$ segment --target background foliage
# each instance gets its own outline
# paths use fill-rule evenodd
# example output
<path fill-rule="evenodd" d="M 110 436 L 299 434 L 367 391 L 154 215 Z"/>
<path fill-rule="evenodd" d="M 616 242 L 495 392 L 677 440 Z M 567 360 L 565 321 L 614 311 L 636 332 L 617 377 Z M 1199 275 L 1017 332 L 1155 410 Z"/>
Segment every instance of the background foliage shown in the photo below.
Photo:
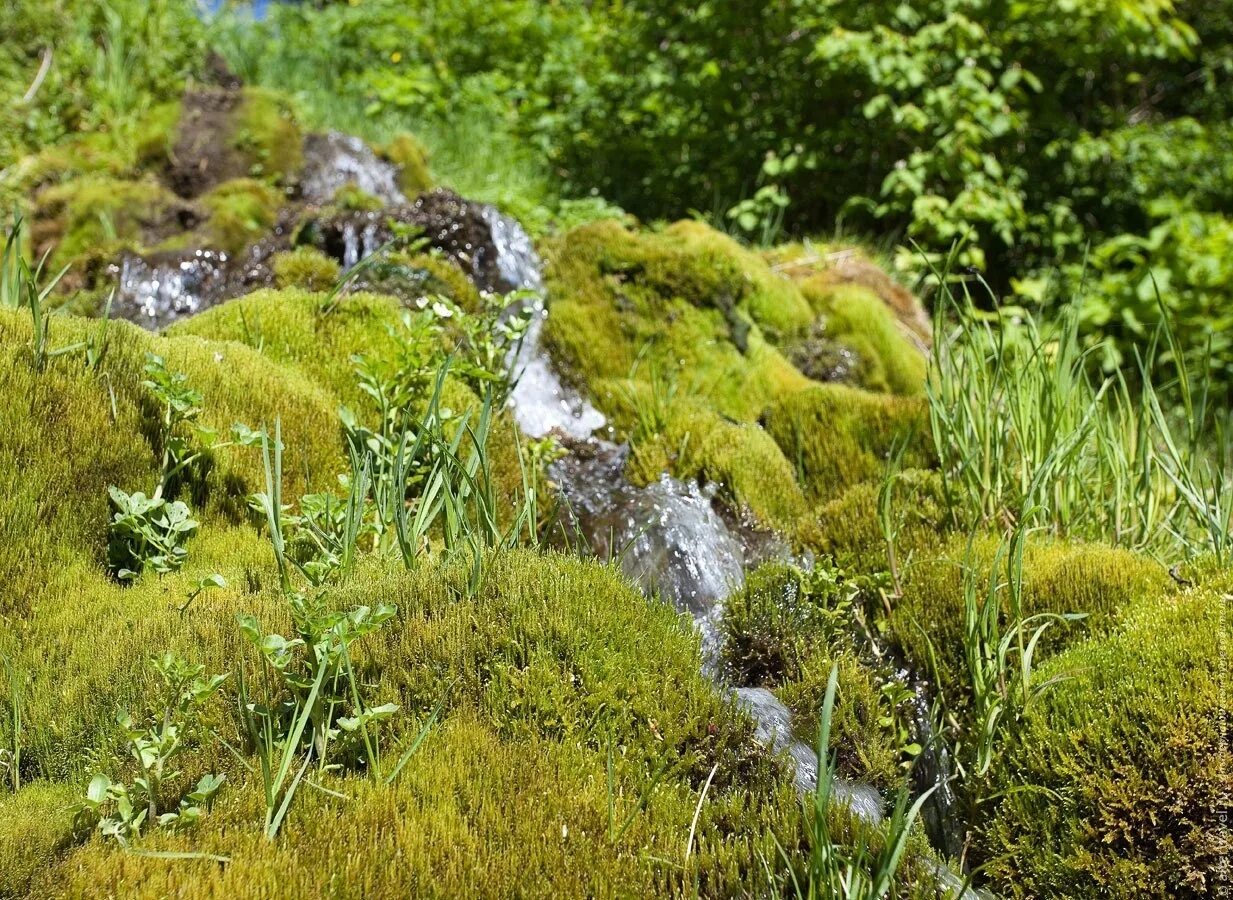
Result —
<path fill-rule="evenodd" d="M 959 240 L 962 265 L 979 271 L 1006 302 L 1052 306 L 1080 293 L 1085 334 L 1115 338 L 1103 365 L 1125 364 L 1159 318 L 1158 291 L 1188 349 L 1211 349 L 1210 369 L 1226 387 L 1233 381 L 1231 241 L 1233 4 L 1227 0 L 935 0 L 919 3 L 783 0 L 750 5 L 707 0 L 689 6 L 663 0 L 438 0 L 412 5 L 393 0 L 271 5 L 255 23 L 246 4 L 227 3 L 219 16 L 207 15 L 187 1 L 61 0 L 5 7 L 0 70 L 5 96 L 3 160 L 72 132 L 110 126 L 157 98 L 171 98 L 201 64 L 207 42 L 221 51 L 240 76 L 295 94 L 310 124 L 327 121 L 379 141 L 408 126 L 426 139 L 443 180 L 532 217 L 568 198 L 604 197 L 643 218 L 676 218 L 697 211 L 754 239 L 848 231 L 897 244 L 900 269 L 915 277 Z M 48 46 L 54 62 L 32 101 L 22 101 Z"/>

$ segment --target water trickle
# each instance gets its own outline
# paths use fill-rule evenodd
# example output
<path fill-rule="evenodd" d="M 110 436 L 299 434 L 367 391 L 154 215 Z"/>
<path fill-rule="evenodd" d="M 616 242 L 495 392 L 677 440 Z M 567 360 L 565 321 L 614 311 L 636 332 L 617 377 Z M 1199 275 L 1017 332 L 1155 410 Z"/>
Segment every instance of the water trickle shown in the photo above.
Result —
<path fill-rule="evenodd" d="M 541 439 L 552 432 L 577 441 L 585 440 L 607 423 L 605 417 L 578 392 L 563 384 L 540 345 L 540 339 L 546 313 L 540 301 L 531 306 L 532 320 L 510 364 L 518 379 L 507 402 L 522 433 Z"/>
<path fill-rule="evenodd" d="M 118 286 L 113 300 L 112 314 L 153 330 L 158 330 L 181 318 L 192 315 L 221 301 L 226 295 L 228 256 L 224 253 L 206 248 L 181 252 L 169 252 L 140 256 L 129 254 L 124 257 L 118 268 Z"/>
<path fill-rule="evenodd" d="M 359 138 L 337 132 L 306 135 L 303 148 L 304 164 L 300 179 L 300 187 L 303 198 L 312 203 L 324 204 L 332 202 L 339 189 L 350 184 L 388 205 L 405 203 L 406 199 L 397 184 L 398 168 L 393 164 L 381 159 Z"/>
<path fill-rule="evenodd" d="M 530 237 L 517 220 L 503 214 L 492 205 L 480 205 L 480 216 L 488 224 L 496 257 L 495 262 L 500 277 L 509 289 L 522 289 L 542 291 L 544 286 L 541 271 L 541 262 Z"/>

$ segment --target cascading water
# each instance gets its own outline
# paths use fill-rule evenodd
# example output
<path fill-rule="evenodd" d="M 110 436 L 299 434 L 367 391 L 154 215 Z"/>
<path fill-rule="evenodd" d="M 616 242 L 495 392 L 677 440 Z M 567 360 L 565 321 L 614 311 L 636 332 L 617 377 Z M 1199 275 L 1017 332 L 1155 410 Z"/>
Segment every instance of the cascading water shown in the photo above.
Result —
<path fill-rule="evenodd" d="M 125 255 L 118 268 L 118 282 L 112 305 L 112 314 L 153 330 L 160 329 L 181 318 L 195 314 L 225 298 L 228 258 L 223 252 L 206 249 L 152 254 L 146 257 Z"/>
<path fill-rule="evenodd" d="M 312 133 L 305 137 L 303 148 L 304 163 L 300 178 L 300 190 L 304 199 L 312 203 L 323 204 L 333 202 L 338 191 L 346 185 L 351 185 L 389 205 L 406 203 L 406 198 L 398 187 L 398 166 L 379 158 L 360 138 L 337 132 Z"/>
<path fill-rule="evenodd" d="M 538 437 L 554 432 L 570 440 L 573 452 L 553 464 L 549 473 L 560 489 L 571 528 L 583 536 L 596 556 L 618 560 L 623 572 L 648 595 L 657 595 L 691 616 L 702 640 L 704 671 L 722 684 L 722 618 L 725 598 L 742 587 L 749 557 L 765 555 L 765 544 L 754 551 L 717 512 L 712 498 L 696 483 L 685 483 L 666 475 L 643 488 L 628 483 L 624 474 L 628 448 L 592 436 L 605 420 L 585 399 L 561 383 L 539 341 L 545 311 L 537 304 L 535 318 L 518 352 L 515 369 L 520 378 L 510 400 L 515 419 L 524 432 Z M 793 737 L 791 711 L 766 688 L 730 688 L 738 704 L 754 718 L 758 740 L 772 750 L 784 752 L 794 762 L 796 783 L 803 792 L 815 786 L 819 762 L 813 748 Z M 499 271 L 516 287 L 542 291 L 539 262 L 529 238 L 518 224 L 488 208 L 484 216 L 491 224 Z M 880 822 L 882 799 L 873 786 L 838 779 L 834 795 L 866 822 Z"/>
<path fill-rule="evenodd" d="M 585 538 L 597 557 L 619 559 L 623 572 L 649 595 L 657 594 L 691 616 L 702 638 L 704 671 L 722 685 L 722 614 L 726 596 L 743 586 L 746 564 L 780 548 L 775 542 L 746 540 L 717 513 L 712 499 L 696 483 L 686 484 L 666 475 L 644 488 L 632 485 L 623 476 L 628 448 L 594 436 L 606 421 L 585 398 L 562 383 L 539 341 L 546 312 L 537 302 L 533 321 L 518 351 L 514 371 L 523 373 L 510 399 L 513 414 L 523 432 L 538 438 L 554 432 L 567 439 L 571 452 L 551 466 L 550 475 L 560 488 L 570 525 Z M 814 748 L 794 737 L 791 711 L 765 687 L 727 687 L 755 722 L 755 737 L 772 751 L 784 752 L 794 763 L 794 782 L 803 793 L 815 788 L 819 763 Z M 539 262 L 529 238 L 517 223 L 486 207 L 500 272 L 510 287 L 543 291 Z M 879 824 L 883 818 L 883 798 L 873 785 L 836 778 L 832 796 L 868 824 Z M 939 888 L 964 900 L 991 900 L 990 894 L 970 888 L 942 862 L 932 866 Z M 942 769 L 931 774 L 948 797 L 944 754 L 933 758 Z M 945 817 L 950 809 L 945 803 L 937 807 Z"/>

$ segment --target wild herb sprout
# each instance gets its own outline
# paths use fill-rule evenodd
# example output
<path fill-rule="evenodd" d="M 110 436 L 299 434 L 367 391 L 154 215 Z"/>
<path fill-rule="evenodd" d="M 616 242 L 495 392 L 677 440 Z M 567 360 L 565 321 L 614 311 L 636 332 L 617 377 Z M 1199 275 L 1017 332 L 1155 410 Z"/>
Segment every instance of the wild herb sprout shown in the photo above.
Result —
<path fill-rule="evenodd" d="M 182 615 L 195 600 L 199 596 L 204 592 L 210 589 L 221 589 L 226 587 L 226 582 L 222 575 L 213 573 L 199 580 L 194 587 L 190 590 L 184 603 L 179 607 L 178 611 Z"/>
<path fill-rule="evenodd" d="M 862 833 L 845 845 L 833 833 L 830 819 L 837 775 L 837 760 L 830 750 L 830 731 L 838 682 L 838 665 L 830 671 L 819 723 L 818 752 L 818 781 L 807 810 L 807 837 L 810 847 L 803 879 L 798 875 L 786 850 L 780 846 L 795 896 L 812 900 L 873 900 L 887 896 L 894 885 L 896 873 L 903 856 L 911 829 L 923 806 L 935 788 L 924 791 L 909 807 L 909 794 L 906 788 L 900 789 L 891 817 L 880 827 L 879 844 L 876 850 Z M 772 883 L 772 894 L 779 896 L 778 886 Z"/>
<path fill-rule="evenodd" d="M 139 724 L 127 713 L 121 713 L 117 720 L 139 774 L 130 785 L 101 773 L 92 778 L 85 797 L 77 804 L 76 819 L 79 828 L 97 831 L 125 846 L 151 824 L 166 828 L 183 828 L 197 823 L 221 786 L 226 776 L 207 774 L 168 810 L 168 789 L 183 773 L 172 768 L 192 743 L 210 732 L 202 720 L 203 705 L 220 689 L 227 675 L 205 676 L 203 666 L 192 665 L 169 651 L 151 661 L 164 686 L 163 698 L 147 722 Z"/>
<path fill-rule="evenodd" d="M 218 442 L 213 431 L 198 425 L 196 421 L 202 410 L 202 394 L 188 386 L 186 375 L 168 371 L 164 359 L 154 354 L 147 354 L 143 384 L 161 404 L 160 437 L 163 449 L 158 483 L 150 497 L 141 491 L 129 494 L 114 486 L 108 488 L 114 511 L 108 534 L 108 566 L 113 575 L 121 581 L 133 581 L 148 571 L 164 574 L 179 570 L 188 556 L 183 544 L 199 526 L 187 504 L 181 500 L 169 501 L 165 496 L 181 473 L 198 461 L 209 450 L 228 446 L 233 442 Z M 257 440 L 256 433 L 240 423 L 233 426 L 235 443 L 251 445 Z M 185 426 L 191 429 L 198 442 L 194 443 Z"/>
<path fill-rule="evenodd" d="M 267 490 L 254 499 L 264 512 L 280 575 L 280 586 L 295 629 L 294 638 L 264 631 L 254 616 L 242 615 L 237 619 L 242 632 L 255 647 L 278 682 L 266 691 L 279 697 L 265 705 L 253 701 L 241 673 L 240 711 L 249 741 L 259 757 L 266 809 L 265 834 L 272 839 L 277 833 L 302 779 L 313 762 L 320 772 L 346 764 L 364 764 L 375 778 L 381 776 L 380 748 L 372 727 L 392 717 L 400 708 L 395 704 L 369 705 L 362 698 L 350 651 L 353 642 L 378 630 L 397 614 L 393 605 L 361 606 L 346 612 L 330 609 L 325 591 L 307 594 L 294 590 L 292 567 L 311 580 L 315 572 L 288 556 L 281 491 L 282 440 L 280 423 L 276 423 L 274 440 L 262 433 L 261 439 Z M 349 514 L 345 555 L 354 553 L 360 512 Z M 362 510 L 362 495 L 353 498 L 352 510 Z"/>
<path fill-rule="evenodd" d="M 199 526 L 184 501 L 168 501 L 161 497 L 149 497 L 140 492 L 129 495 L 112 486 L 109 492 L 115 511 L 109 525 L 108 544 L 108 566 L 113 575 L 122 582 L 134 581 L 147 571 L 164 574 L 180 570 L 188 555 L 183 543 Z"/>

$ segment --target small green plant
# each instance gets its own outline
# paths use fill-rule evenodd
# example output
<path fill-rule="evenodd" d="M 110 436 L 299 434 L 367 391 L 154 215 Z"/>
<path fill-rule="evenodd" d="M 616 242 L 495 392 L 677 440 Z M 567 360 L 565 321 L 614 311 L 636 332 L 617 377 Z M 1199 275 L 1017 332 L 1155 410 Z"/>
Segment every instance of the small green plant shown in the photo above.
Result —
<path fill-rule="evenodd" d="M 913 437 L 912 433 L 897 437 L 892 445 L 885 474 L 880 484 L 877 499 L 878 523 L 886 547 L 888 571 L 895 598 L 902 597 L 901 568 L 896 549 L 896 545 L 902 522 L 894 513 L 894 488 L 902 473 L 904 454 Z"/>
<path fill-rule="evenodd" d="M 147 571 L 164 574 L 179 570 L 188 556 L 183 544 L 199 525 L 183 501 L 169 501 L 161 497 L 148 497 L 140 491 L 130 495 L 113 486 L 108 490 L 115 510 L 109 526 L 108 547 L 108 566 L 113 575 L 122 582 L 134 581 Z"/>
<path fill-rule="evenodd" d="M 24 307 L 29 309 L 32 325 L 32 354 L 35 371 L 42 371 L 50 359 L 76 352 L 87 346 L 83 341 L 55 349 L 50 348 L 50 321 L 45 306 L 46 300 L 67 270 L 67 265 L 50 278 L 45 277 L 44 269 L 50 250 L 44 254 L 33 270 L 23 256 L 24 220 L 20 213 L 14 212 L 0 262 L 0 307 L 19 309 Z"/>
<path fill-rule="evenodd" d="M 212 589 L 221 589 L 226 587 L 226 582 L 222 575 L 213 573 L 199 580 L 189 592 L 185 601 L 178 609 L 181 616 L 195 600 L 199 596 L 206 591 Z"/>
<path fill-rule="evenodd" d="M 302 574 L 315 588 L 320 582 L 315 580 L 322 570 L 300 564 L 289 554 L 281 492 L 281 424 L 276 422 L 273 441 L 263 431 L 260 436 L 267 489 L 253 500 L 264 513 L 280 576 L 280 585 L 296 633 L 291 637 L 265 632 L 253 615 L 238 616 L 241 632 L 255 646 L 266 665 L 267 694 L 274 699 L 262 705 L 251 699 L 241 670 L 240 710 L 249 742 L 258 755 L 266 807 L 265 834 L 274 839 L 303 777 L 314 762 L 319 772 L 347 765 L 363 765 L 375 778 L 382 775 L 381 749 L 373 727 L 393 716 L 400 708 L 395 704 L 370 705 L 364 701 L 350 652 L 354 642 L 380 629 L 397 614 L 393 605 L 361 606 L 345 612 L 328 608 L 326 591 L 307 594 L 294 589 L 293 570 Z M 338 549 L 343 560 L 355 552 L 367 489 L 366 478 L 356 479 L 344 518 L 345 547 Z M 327 567 L 330 572 L 343 568 L 342 562 Z"/>
<path fill-rule="evenodd" d="M 206 702 L 219 691 L 227 675 L 206 676 L 204 667 L 190 664 L 170 651 L 151 660 L 163 684 L 163 696 L 146 723 L 139 724 L 125 711 L 116 719 L 125 738 L 127 750 L 139 774 L 129 784 L 100 773 L 94 776 L 76 810 L 76 823 L 81 830 L 96 830 L 125 847 L 147 827 L 182 828 L 197 823 L 224 781 L 225 776 L 206 774 L 169 809 L 168 789 L 183 774 L 173 767 L 194 742 L 210 732 L 201 715 Z"/>
<path fill-rule="evenodd" d="M 785 215 L 791 201 L 788 192 L 780 182 L 798 169 L 809 169 L 814 167 L 813 155 L 803 153 L 799 148 L 781 157 L 772 151 L 767 153 L 759 172 L 755 192 L 727 210 L 726 216 L 744 236 L 752 239 L 764 247 L 770 247 L 782 232 Z"/>
<path fill-rule="evenodd" d="M 199 526 L 187 504 L 181 500 L 168 500 L 166 495 L 180 474 L 204 456 L 208 450 L 229 446 L 232 442 L 218 442 L 214 432 L 195 423 L 202 409 L 202 395 L 188 385 L 186 375 L 169 372 L 162 357 L 148 353 L 143 384 L 155 397 L 162 408 L 160 419 L 161 458 L 159 479 L 152 496 L 140 491 L 130 494 L 113 485 L 108 488 L 114 511 L 108 534 L 108 564 L 111 572 L 119 581 L 133 581 L 147 571 L 163 574 L 179 570 L 188 556 L 183 544 Z M 251 446 L 258 440 L 257 434 L 241 423 L 233 426 L 235 443 Z M 187 432 L 191 428 L 198 443 Z"/>
<path fill-rule="evenodd" d="M 805 862 L 803 878 L 798 875 L 793 860 L 783 846 L 778 847 L 788 870 L 794 896 L 811 900 L 873 900 L 887 896 L 894 886 L 896 873 L 903 856 L 911 829 L 923 806 L 935 788 L 925 791 L 910 804 L 907 788 L 900 789 L 891 817 L 881 826 L 876 848 L 855 821 L 856 838 L 845 843 L 839 842 L 832 828 L 832 801 L 837 780 L 837 760 L 830 750 L 830 731 L 838 682 L 838 665 L 830 672 L 820 718 L 818 742 L 818 782 L 806 812 L 809 855 Z M 779 896 L 778 885 L 772 885 L 772 893 Z"/>

